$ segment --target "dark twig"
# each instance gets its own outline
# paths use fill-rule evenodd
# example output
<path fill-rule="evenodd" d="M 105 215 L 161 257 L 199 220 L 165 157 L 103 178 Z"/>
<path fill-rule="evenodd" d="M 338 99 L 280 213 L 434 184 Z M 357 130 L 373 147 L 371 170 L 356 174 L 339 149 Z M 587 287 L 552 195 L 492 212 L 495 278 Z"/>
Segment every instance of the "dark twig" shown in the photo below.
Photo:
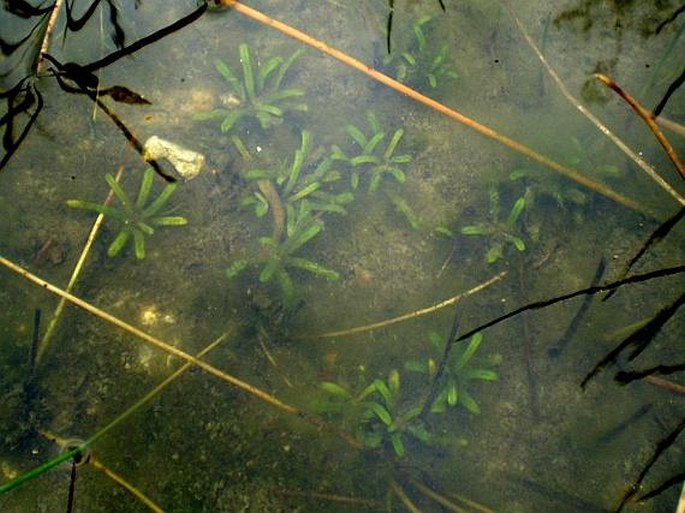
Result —
<path fill-rule="evenodd" d="M 469 338 L 477 333 L 518 315 L 522 312 L 533 310 L 542 309 L 567 300 L 584 295 L 591 294 L 595 294 L 616 289 L 629 284 L 645 282 L 654 279 L 685 273 L 685 265 L 680 265 L 672 267 L 635 275 L 611 282 L 607 284 L 590 287 L 552 298 L 527 304 L 483 324 L 461 335 L 455 342 L 458 342 Z"/>
<path fill-rule="evenodd" d="M 681 73 L 669 86 L 664 96 L 658 104 L 654 109 L 652 113 L 652 117 L 657 118 L 665 107 L 671 96 L 682 86 L 685 81 L 685 68 Z"/>
<path fill-rule="evenodd" d="M 429 393 L 425 401 L 419 417 L 424 418 L 428 414 L 439 392 L 439 385 L 443 375 L 444 375 L 446 365 L 450 355 L 452 347 L 456 341 L 461 315 L 461 311 L 458 305 L 455 309 L 453 321 L 450 330 L 449 334 L 446 340 L 444 350 L 435 375 L 433 379 Z"/>
<path fill-rule="evenodd" d="M 640 103 L 626 91 L 619 86 L 614 80 L 600 73 L 595 73 L 595 77 L 618 94 L 644 121 L 662 146 L 667 155 L 674 165 L 676 169 L 683 179 L 685 179 L 685 167 L 670 143 L 654 120 L 652 114 L 639 104 Z"/>
<path fill-rule="evenodd" d="M 657 312 L 651 320 L 627 337 L 595 365 L 580 384 L 583 389 L 590 380 L 608 365 L 615 363 L 621 353 L 629 347 L 634 346 L 633 350 L 628 357 L 629 362 L 634 359 L 649 345 L 665 323 L 668 321 L 685 302 L 685 293 L 671 304 Z"/>
<path fill-rule="evenodd" d="M 685 363 L 679 363 L 681 364 L 669 365 L 659 365 L 646 369 L 635 371 L 620 371 L 615 375 L 614 380 L 621 384 L 627 384 L 633 381 L 641 379 L 654 374 L 659 374 L 666 375 L 685 371 Z"/>
<path fill-rule="evenodd" d="M 660 457 L 676 440 L 685 427 L 685 418 L 683 418 L 673 431 L 661 440 L 657 442 L 654 452 L 647 463 L 643 468 L 635 482 L 631 485 L 629 489 L 624 495 L 615 512 L 615 513 L 619 513 L 623 508 L 631 499 L 635 495 L 639 489 L 643 480 L 653 465 L 657 462 Z"/>
<path fill-rule="evenodd" d="M 657 227 L 640 249 L 626 265 L 620 274 L 618 278 L 624 278 L 641 257 L 651 248 L 661 242 L 682 219 L 685 215 L 685 206 L 682 206 L 676 214 L 665 221 Z M 605 301 L 611 297 L 617 290 L 613 290 L 606 294 L 602 301 Z"/>

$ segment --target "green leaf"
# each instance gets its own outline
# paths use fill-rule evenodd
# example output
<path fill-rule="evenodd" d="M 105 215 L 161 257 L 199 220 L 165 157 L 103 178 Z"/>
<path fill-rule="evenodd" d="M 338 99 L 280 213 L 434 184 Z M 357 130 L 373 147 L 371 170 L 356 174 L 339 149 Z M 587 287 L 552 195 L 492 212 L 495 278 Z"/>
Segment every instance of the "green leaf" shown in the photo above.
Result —
<path fill-rule="evenodd" d="M 107 254 L 110 258 L 116 256 L 125 245 L 128 240 L 130 236 L 130 231 L 126 230 L 121 230 L 118 234 L 114 240 L 108 248 Z"/>
<path fill-rule="evenodd" d="M 396 369 L 392 369 L 389 374 L 388 379 L 388 385 L 390 390 L 392 394 L 397 394 L 400 388 L 400 377 L 399 373 Z"/>
<path fill-rule="evenodd" d="M 154 172 L 153 168 L 146 168 L 143 174 L 141 185 L 136 202 L 136 208 L 141 209 L 146 203 L 153 184 Z"/>
<path fill-rule="evenodd" d="M 405 454 L 405 449 L 399 433 L 395 431 L 390 438 L 392 447 L 394 451 L 398 457 L 403 457 Z"/>
<path fill-rule="evenodd" d="M 280 260 L 275 258 L 271 258 L 267 263 L 260 273 L 259 278 L 260 282 L 269 282 L 280 265 Z"/>
<path fill-rule="evenodd" d="M 330 394 L 348 399 L 352 399 L 352 394 L 343 387 L 337 384 L 338 383 L 324 381 L 319 383 L 319 387 L 324 391 Z"/>
<path fill-rule="evenodd" d="M 468 236 L 474 235 L 478 236 L 487 235 L 491 233 L 491 229 L 484 225 L 468 225 L 470 226 L 465 226 L 460 229 L 460 233 L 464 235 L 470 235 Z"/>
<path fill-rule="evenodd" d="M 140 260 L 144 259 L 145 255 L 145 241 L 144 236 L 142 232 L 138 230 L 134 230 L 133 233 L 135 254 L 136 258 Z"/>
<path fill-rule="evenodd" d="M 456 382 L 452 381 L 448 384 L 447 391 L 447 404 L 450 406 L 456 406 L 458 399 L 458 391 Z"/>
<path fill-rule="evenodd" d="M 385 135 L 383 132 L 378 132 L 370 139 L 369 139 L 362 149 L 362 154 L 370 155 L 374 153 L 375 149 L 380 142 L 384 139 Z"/>
<path fill-rule="evenodd" d="M 293 63 L 302 55 L 306 53 L 306 49 L 300 48 L 293 53 L 283 64 L 279 69 L 273 85 L 273 89 L 276 90 L 280 88 L 282 80 L 283 80 L 285 75 Z"/>
<path fill-rule="evenodd" d="M 356 126 L 352 125 L 347 125 L 346 130 L 348 133 L 360 147 L 360 149 L 365 147 L 367 140 L 365 136 Z"/>
<path fill-rule="evenodd" d="M 188 222 L 186 218 L 181 216 L 163 216 L 159 217 L 156 217 L 150 220 L 151 224 L 159 226 L 177 226 L 186 225 Z"/>
<path fill-rule="evenodd" d="M 282 57 L 275 56 L 268 59 L 265 63 L 261 65 L 259 69 L 258 80 L 258 89 L 261 93 L 265 88 L 265 85 L 269 75 L 280 66 L 283 62 Z"/>
<path fill-rule="evenodd" d="M 380 379 L 375 379 L 372 384 L 373 384 L 375 388 L 383 398 L 387 404 L 391 404 L 393 401 L 393 396 L 384 381 Z"/>
<path fill-rule="evenodd" d="M 509 226 L 513 226 L 515 224 L 524 208 L 525 208 L 526 201 L 524 197 L 519 197 L 516 201 L 513 206 L 506 221 Z"/>
<path fill-rule="evenodd" d="M 493 264 L 503 256 L 503 248 L 501 243 L 495 243 L 490 247 L 486 253 L 485 258 L 485 262 L 488 264 Z"/>
<path fill-rule="evenodd" d="M 494 371 L 487 369 L 475 369 L 467 372 L 464 376 L 468 379 L 475 379 L 487 381 L 494 381 L 498 379 L 498 374 Z"/>
<path fill-rule="evenodd" d="M 233 111 L 229 111 L 220 126 L 221 133 L 225 133 L 231 130 L 231 129 L 238 120 L 246 114 L 243 110 L 237 110 Z"/>
<path fill-rule="evenodd" d="M 111 218 L 123 221 L 127 219 L 126 214 L 122 211 L 103 205 L 85 200 L 71 199 L 66 201 L 67 207 L 91 210 Z"/>
<path fill-rule="evenodd" d="M 473 414 L 479 414 L 481 411 L 479 406 L 473 398 L 466 390 L 462 390 L 460 399 L 462 404 L 467 410 Z"/>
<path fill-rule="evenodd" d="M 127 195 L 123 190 L 120 185 L 111 174 L 107 173 L 105 176 L 106 181 L 122 205 L 123 208 L 128 212 L 133 212 L 133 206 L 130 201 Z"/>
<path fill-rule="evenodd" d="M 290 257 L 286 260 L 288 264 L 302 269 L 331 281 L 338 281 L 340 277 L 339 273 L 307 259 L 295 257 Z"/>
<path fill-rule="evenodd" d="M 243 71 L 243 77 L 246 94 L 249 100 L 253 101 L 256 95 L 252 63 L 248 45 L 242 42 L 239 46 L 239 51 L 240 59 Z"/>
<path fill-rule="evenodd" d="M 215 66 L 217 70 L 224 78 L 229 84 L 229 85 L 235 94 L 241 95 L 241 88 L 240 83 L 228 65 L 219 59 L 215 59 Z"/>
<path fill-rule="evenodd" d="M 232 263 L 226 270 L 226 276 L 230 279 L 237 277 L 241 273 L 248 267 L 249 261 L 245 259 L 241 259 L 243 260 L 238 260 Z"/>
<path fill-rule="evenodd" d="M 380 404 L 375 402 L 368 402 L 367 406 L 371 412 L 386 425 L 389 426 L 392 424 L 392 418 L 390 414 L 386 408 Z"/>
<path fill-rule="evenodd" d="M 520 238 L 516 236 L 510 235 L 508 238 L 519 252 L 525 251 L 526 247 L 524 241 Z"/>
<path fill-rule="evenodd" d="M 167 201 L 171 195 L 176 189 L 178 185 L 178 182 L 174 182 L 170 183 L 167 183 L 163 189 L 160 194 L 149 206 L 143 210 L 143 215 L 147 217 L 155 214 Z"/>
<path fill-rule="evenodd" d="M 411 360 L 404 363 L 404 369 L 413 372 L 428 373 L 428 365 L 424 362 L 413 360 Z"/>
<path fill-rule="evenodd" d="M 478 332 L 472 336 L 468 345 L 465 350 L 461 355 L 456 365 L 456 369 L 459 370 L 463 369 L 468 363 L 474 355 L 481 343 L 483 339 L 482 333 Z"/>

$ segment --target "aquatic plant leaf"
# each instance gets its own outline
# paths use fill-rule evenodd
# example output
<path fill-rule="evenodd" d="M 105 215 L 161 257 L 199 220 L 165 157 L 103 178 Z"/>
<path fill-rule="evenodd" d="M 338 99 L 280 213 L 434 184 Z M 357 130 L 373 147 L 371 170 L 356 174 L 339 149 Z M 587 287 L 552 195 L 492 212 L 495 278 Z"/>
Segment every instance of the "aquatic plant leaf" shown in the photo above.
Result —
<path fill-rule="evenodd" d="M 402 137 L 404 133 L 404 129 L 400 128 L 401 129 L 396 130 L 389 144 L 384 153 L 385 160 L 389 160 L 394 152 Z"/>
<path fill-rule="evenodd" d="M 392 423 L 392 419 L 391 415 L 387 409 L 379 403 L 374 402 L 368 402 L 367 406 L 372 413 L 387 426 L 390 426 Z"/>
<path fill-rule="evenodd" d="M 389 160 L 394 164 L 403 164 L 411 162 L 413 160 L 411 156 L 407 155 L 402 155 L 400 156 L 393 157 Z"/>
<path fill-rule="evenodd" d="M 382 177 L 383 176 L 379 173 L 375 173 L 369 182 L 369 186 L 368 188 L 369 192 L 375 192 L 380 184 L 380 181 Z"/>
<path fill-rule="evenodd" d="M 400 388 L 400 377 L 399 372 L 395 369 L 390 371 L 388 378 L 388 385 L 389 389 L 394 395 L 398 393 Z"/>
<path fill-rule="evenodd" d="M 126 219 L 125 215 L 122 211 L 100 204 L 84 200 L 74 199 L 66 200 L 66 205 L 72 208 L 77 208 L 95 211 L 108 217 L 122 221 Z"/>
<path fill-rule="evenodd" d="M 123 190 L 120 185 L 111 174 L 107 173 L 105 176 L 106 181 L 114 193 L 124 209 L 128 212 L 132 212 L 133 206 L 130 201 L 127 194 Z"/>
<path fill-rule="evenodd" d="M 461 391 L 461 395 L 460 399 L 461 403 L 467 410 L 473 414 L 480 414 L 480 407 L 470 394 L 466 390 L 462 389 Z"/>
<path fill-rule="evenodd" d="M 224 133 L 229 132 L 236 122 L 246 114 L 243 110 L 237 110 L 235 111 L 227 111 L 226 117 L 225 117 L 220 126 L 220 130 Z"/>
<path fill-rule="evenodd" d="M 393 401 L 393 395 L 383 380 L 379 379 L 375 379 L 372 383 L 378 393 L 382 396 L 384 400 L 389 406 Z"/>
<path fill-rule="evenodd" d="M 448 406 L 455 406 L 458 401 L 458 388 L 456 383 L 452 379 L 446 388 L 447 393 L 446 397 Z"/>
<path fill-rule="evenodd" d="M 269 170 L 265 169 L 251 169 L 246 172 L 244 176 L 250 180 L 271 179 L 273 176 L 273 172 Z"/>
<path fill-rule="evenodd" d="M 508 238 L 512 243 L 518 251 L 525 251 L 526 247 L 524 241 L 520 238 L 516 236 L 510 235 Z"/>
<path fill-rule="evenodd" d="M 422 442 L 427 443 L 431 441 L 431 436 L 429 432 L 425 427 L 421 426 L 410 426 L 406 429 L 410 434 Z"/>
<path fill-rule="evenodd" d="M 376 392 L 376 387 L 374 382 L 372 382 L 372 383 L 366 386 L 360 393 L 357 397 L 358 402 L 363 400 L 371 394 L 375 392 Z"/>
<path fill-rule="evenodd" d="M 381 132 L 382 131 L 380 123 L 377 117 L 372 111 L 368 111 L 367 114 L 367 118 L 368 122 L 372 129 L 373 133 Z"/>
<path fill-rule="evenodd" d="M 188 222 L 186 218 L 181 216 L 159 216 L 161 217 L 156 217 L 150 220 L 151 224 L 159 226 L 179 226 L 186 225 Z"/>
<path fill-rule="evenodd" d="M 258 79 L 258 89 L 261 91 L 265 89 L 265 85 L 269 75 L 280 66 L 283 62 L 282 57 L 275 56 L 268 59 L 264 64 L 260 66 L 259 70 Z"/>
<path fill-rule="evenodd" d="M 255 98 L 256 94 L 253 71 L 252 63 L 248 45 L 242 42 L 239 46 L 239 52 L 240 60 L 243 72 L 243 79 L 245 88 L 245 92 L 249 100 L 251 101 Z"/>
<path fill-rule="evenodd" d="M 368 140 L 366 144 L 362 148 L 362 153 L 370 155 L 374 152 L 378 144 L 383 140 L 385 136 L 385 132 L 377 132 L 372 138 Z"/>
<path fill-rule="evenodd" d="M 264 124 L 269 125 L 272 121 L 269 117 L 260 117 L 260 113 L 263 116 L 263 115 L 267 114 L 277 118 L 281 118 L 284 114 L 284 110 L 274 105 L 269 104 L 265 103 L 260 103 L 254 106 L 257 111 L 256 115 L 260 121 Z"/>
<path fill-rule="evenodd" d="M 270 281 L 274 274 L 277 270 L 280 264 L 279 260 L 275 258 L 271 258 L 267 263 L 260 273 L 259 278 L 260 282 L 266 282 Z"/>
<path fill-rule="evenodd" d="M 323 228 L 323 223 L 319 221 L 306 229 L 294 234 L 283 244 L 284 248 L 283 249 L 286 254 L 294 253 L 298 249 L 318 234 Z"/>
<path fill-rule="evenodd" d="M 172 182 L 170 183 L 166 183 L 163 189 L 157 198 L 147 207 L 143 211 L 143 216 L 150 216 L 155 214 L 168 200 L 171 195 L 177 189 L 178 183 L 176 182 Z"/>
<path fill-rule="evenodd" d="M 405 199 L 400 196 L 392 191 L 386 191 L 386 193 L 395 207 L 397 211 L 403 215 L 410 225 L 412 229 L 417 230 L 420 228 L 420 222 L 418 217 L 411 208 Z"/>
<path fill-rule="evenodd" d="M 126 230 L 121 230 L 118 234 L 108 248 L 107 254 L 110 258 L 116 256 L 125 245 L 128 240 L 130 236 L 130 231 Z"/>
<path fill-rule="evenodd" d="M 387 168 L 387 172 L 391 174 L 399 183 L 404 183 L 406 179 L 406 176 L 404 172 L 398 168 L 392 167 L 391 168 Z"/>
<path fill-rule="evenodd" d="M 287 264 L 300 268 L 318 276 L 320 276 L 330 281 L 337 281 L 340 279 L 340 275 L 335 271 L 327 268 L 310 260 L 296 257 L 289 257 L 287 260 Z"/>
<path fill-rule="evenodd" d="M 396 432 L 391 434 L 390 438 L 392 447 L 394 451 L 398 457 L 403 457 L 405 454 L 405 449 L 399 433 Z"/>
<path fill-rule="evenodd" d="M 133 229 L 134 234 L 135 233 L 139 231 L 147 235 L 153 235 L 154 233 L 154 229 L 148 224 L 142 221 L 138 221 L 134 227 L 138 229 Z"/>
<path fill-rule="evenodd" d="M 365 164 L 376 164 L 380 163 L 380 159 L 373 155 L 369 155 L 363 154 L 348 160 L 352 166 L 357 166 Z"/>
<path fill-rule="evenodd" d="M 417 65 L 417 62 L 414 56 L 408 52 L 402 52 L 401 57 L 405 59 L 408 64 L 413 67 Z M 406 72 L 405 70 L 404 76 L 400 78 L 398 75 L 398 80 L 403 81 L 406 76 Z"/>
<path fill-rule="evenodd" d="M 306 94 L 304 90 L 297 88 L 290 88 L 274 92 L 264 96 L 265 100 L 269 102 L 277 101 L 289 98 L 297 97 L 301 97 Z M 306 104 L 301 104 L 305 109 L 300 108 L 297 110 L 307 110 Z M 291 108 L 295 108 L 292 105 Z"/>
<path fill-rule="evenodd" d="M 465 378 L 469 380 L 475 380 L 475 379 L 487 381 L 494 381 L 498 379 L 498 374 L 494 371 L 487 369 L 476 369 L 468 371 L 465 375 Z"/>
<path fill-rule="evenodd" d="M 249 261 L 245 259 L 241 259 L 243 260 L 238 260 L 232 263 L 226 270 L 226 275 L 229 279 L 237 277 L 240 274 L 248 267 Z"/>
<path fill-rule="evenodd" d="M 138 230 L 133 230 L 134 245 L 134 249 L 136 258 L 140 260 L 145 258 L 145 254 L 144 236 L 142 232 Z"/>
<path fill-rule="evenodd" d="M 434 74 L 433 73 L 429 73 L 427 76 L 427 79 L 429 84 L 431 88 L 436 88 L 437 86 L 437 80 Z"/>
<path fill-rule="evenodd" d="M 492 234 L 491 228 L 485 225 L 468 225 L 470 226 L 465 226 L 460 229 L 460 233 L 464 235 L 478 235 L 476 236 Z"/>
<path fill-rule="evenodd" d="M 334 395 L 348 399 L 352 399 L 352 394 L 343 387 L 337 383 L 324 381 L 319 383 L 319 387 L 326 392 Z"/>
<path fill-rule="evenodd" d="M 223 118 L 228 115 L 231 111 L 224 109 L 215 109 L 215 110 L 204 112 L 197 112 L 192 115 L 193 119 L 198 120 L 211 120 L 216 119 Z"/>
<path fill-rule="evenodd" d="M 526 201 L 524 197 L 519 197 L 516 201 L 510 212 L 506 222 L 509 226 L 513 226 L 515 224 L 524 208 L 525 208 Z"/>
<path fill-rule="evenodd" d="M 153 184 L 154 171 L 150 168 L 146 168 L 143 174 L 141 185 L 136 201 L 136 208 L 141 209 L 146 203 Z"/>
<path fill-rule="evenodd" d="M 459 370 L 463 369 L 468 363 L 474 355 L 481 343 L 483 339 L 482 333 L 478 332 L 472 336 L 470 341 L 467 347 L 458 360 L 456 365 L 456 369 Z"/>
<path fill-rule="evenodd" d="M 295 61 L 306 52 L 306 49 L 300 48 L 293 53 L 283 64 L 279 69 L 276 77 L 273 84 L 273 89 L 279 89 L 284 78 L 286 73 Z"/>
<path fill-rule="evenodd" d="M 239 81 L 228 65 L 220 59 L 216 59 L 214 63 L 217 70 L 224 78 L 229 84 L 234 93 L 238 95 L 242 95 L 242 89 Z"/>
<path fill-rule="evenodd" d="M 485 262 L 488 264 L 493 264 L 503 256 L 503 248 L 501 243 L 495 243 L 489 248 L 485 255 Z"/>
<path fill-rule="evenodd" d="M 346 130 L 348 133 L 359 146 L 361 148 L 365 147 L 367 141 L 366 137 L 360 129 L 353 125 L 347 125 Z"/>

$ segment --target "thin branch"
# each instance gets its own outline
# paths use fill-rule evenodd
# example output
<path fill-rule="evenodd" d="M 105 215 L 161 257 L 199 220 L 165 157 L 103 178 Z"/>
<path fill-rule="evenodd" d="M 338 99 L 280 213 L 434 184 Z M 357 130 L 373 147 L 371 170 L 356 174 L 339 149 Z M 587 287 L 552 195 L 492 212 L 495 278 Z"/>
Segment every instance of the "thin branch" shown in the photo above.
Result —
<path fill-rule="evenodd" d="M 685 179 L 685 167 L 670 143 L 654 120 L 650 112 L 643 107 L 638 101 L 622 88 L 612 79 L 600 73 L 595 73 L 594 76 L 600 81 L 613 90 L 642 118 L 664 149 L 666 153 L 683 179 Z"/>

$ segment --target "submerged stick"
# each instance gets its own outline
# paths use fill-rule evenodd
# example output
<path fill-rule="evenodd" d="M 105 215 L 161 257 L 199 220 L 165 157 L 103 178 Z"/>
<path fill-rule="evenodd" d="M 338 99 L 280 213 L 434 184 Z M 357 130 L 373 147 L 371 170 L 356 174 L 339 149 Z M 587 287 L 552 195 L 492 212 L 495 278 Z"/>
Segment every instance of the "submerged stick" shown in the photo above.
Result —
<path fill-rule="evenodd" d="M 566 348 L 568 344 L 575 334 L 586 314 L 594 297 L 593 295 L 586 295 L 583 300 L 580 307 L 574 316 L 566 330 L 562 336 L 556 344 L 548 350 L 548 356 L 554 359 L 558 358 Z M 590 286 L 598 286 L 606 268 L 606 260 L 602 257 L 599 263 L 592 280 Z"/>
<path fill-rule="evenodd" d="M 683 179 L 685 179 L 685 167 L 672 146 L 652 117 L 651 113 L 643 107 L 638 101 L 622 88 L 612 79 L 600 73 L 595 73 L 594 76 L 600 81 L 613 90 L 642 118 L 659 142 Z"/>
<path fill-rule="evenodd" d="M 99 213 L 94 221 L 83 248 L 64 291 L 71 292 L 80 274 L 100 227 L 104 220 L 105 214 Z M 36 356 L 36 364 L 40 362 L 51 340 L 67 301 L 65 298 L 61 298 L 48 324 L 46 331 L 39 344 Z M 106 206 L 110 204 L 114 196 L 114 191 L 110 188 L 106 197 L 102 204 Z M 121 165 L 118 170 L 114 179 L 119 183 L 125 167 Z"/>
<path fill-rule="evenodd" d="M 247 6 L 236 0 L 215 0 L 264 25 L 275 29 L 330 56 L 356 70 L 402 94 L 458 122 L 463 124 L 485 136 L 496 141 L 513 150 L 552 169 L 586 187 L 630 209 L 639 211 L 643 209 L 635 202 L 621 195 L 605 185 L 594 181 L 576 170 L 563 165 L 525 145 L 498 132 L 425 95 L 378 71 L 372 67 L 325 43 L 299 30 Z"/>
<path fill-rule="evenodd" d="M 334 331 L 302 338 L 328 338 L 353 335 L 382 328 L 404 321 L 412 319 L 429 314 L 446 307 L 454 305 L 469 296 L 486 288 L 502 279 L 508 272 L 502 271 L 485 282 L 467 291 L 429 307 L 410 312 L 393 318 L 369 324 L 348 329 Z"/>
<path fill-rule="evenodd" d="M 514 11 L 509 2 L 505 1 L 504 3 L 517 26 L 524 39 L 539 59 L 548 74 L 552 79 L 564 97 L 603 134 L 607 137 L 625 154 L 634 162 L 653 180 L 665 191 L 668 193 L 682 205 L 685 205 L 685 198 L 660 176 L 655 169 L 636 153 L 621 139 L 617 136 L 588 109 L 576 98 L 573 96 L 552 66 L 549 63 L 526 30 L 522 23 Z"/>

